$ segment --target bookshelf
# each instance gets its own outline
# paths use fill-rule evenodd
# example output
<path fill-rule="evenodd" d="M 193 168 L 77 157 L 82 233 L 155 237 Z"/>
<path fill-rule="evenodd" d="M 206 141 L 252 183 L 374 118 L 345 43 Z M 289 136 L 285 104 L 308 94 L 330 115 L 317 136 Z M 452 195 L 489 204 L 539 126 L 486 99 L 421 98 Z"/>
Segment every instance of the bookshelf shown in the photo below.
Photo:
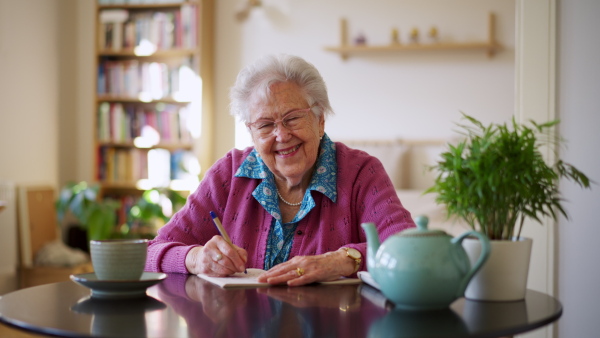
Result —
<path fill-rule="evenodd" d="M 208 169 L 212 160 L 211 150 L 213 111 L 212 101 L 213 35 L 214 0 L 96 0 L 96 76 L 94 122 L 95 177 L 101 188 L 101 196 L 119 199 L 131 206 L 131 200 L 140 197 L 144 191 L 151 189 L 169 189 L 185 193 L 196 189 L 202 169 Z"/>
<path fill-rule="evenodd" d="M 200 167 L 206 167 L 209 139 L 202 137 L 202 123 L 211 120 L 210 94 L 208 89 L 211 85 L 212 40 L 210 36 L 212 21 L 213 1 L 201 0 L 194 1 L 134 0 L 98 0 L 97 6 L 96 89 L 95 133 L 96 171 L 95 176 L 105 192 L 118 193 L 122 190 L 129 192 L 133 186 L 142 190 L 157 187 L 164 188 L 169 187 L 173 180 L 185 180 L 180 177 L 187 176 L 188 189 L 185 183 L 179 182 L 179 188 L 185 190 L 194 189 L 191 177 L 200 174 L 190 168 L 181 172 L 185 165 L 173 161 L 183 157 L 191 161 L 193 157 L 206 163 L 198 163 Z M 172 162 L 163 171 L 152 173 L 151 153 L 157 153 L 156 158 Z"/>

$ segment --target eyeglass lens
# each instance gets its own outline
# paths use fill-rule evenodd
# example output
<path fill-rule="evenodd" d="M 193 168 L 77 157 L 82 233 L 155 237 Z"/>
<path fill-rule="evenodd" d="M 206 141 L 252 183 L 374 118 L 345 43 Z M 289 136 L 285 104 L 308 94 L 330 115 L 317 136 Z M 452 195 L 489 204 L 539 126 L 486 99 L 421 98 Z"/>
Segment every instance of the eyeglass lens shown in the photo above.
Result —
<path fill-rule="evenodd" d="M 290 130 L 295 130 L 300 129 L 304 127 L 308 119 L 307 117 L 310 110 L 310 108 L 290 113 L 282 119 L 273 121 L 271 120 L 259 120 L 255 122 L 250 124 L 256 132 L 262 135 L 269 135 L 274 132 L 278 123 L 282 123 L 282 126 Z"/>

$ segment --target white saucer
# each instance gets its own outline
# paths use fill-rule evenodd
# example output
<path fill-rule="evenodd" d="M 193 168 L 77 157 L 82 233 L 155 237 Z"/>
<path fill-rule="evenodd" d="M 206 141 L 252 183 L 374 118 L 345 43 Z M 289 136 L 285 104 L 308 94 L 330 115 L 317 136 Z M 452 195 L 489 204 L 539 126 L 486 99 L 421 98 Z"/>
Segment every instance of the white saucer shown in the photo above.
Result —
<path fill-rule="evenodd" d="M 160 282 L 168 276 L 164 273 L 144 272 L 139 280 L 98 280 L 95 273 L 90 273 L 70 275 L 70 279 L 75 282 L 92 290 L 92 297 L 99 298 L 133 298 L 146 296 L 146 290 L 147 288 Z"/>

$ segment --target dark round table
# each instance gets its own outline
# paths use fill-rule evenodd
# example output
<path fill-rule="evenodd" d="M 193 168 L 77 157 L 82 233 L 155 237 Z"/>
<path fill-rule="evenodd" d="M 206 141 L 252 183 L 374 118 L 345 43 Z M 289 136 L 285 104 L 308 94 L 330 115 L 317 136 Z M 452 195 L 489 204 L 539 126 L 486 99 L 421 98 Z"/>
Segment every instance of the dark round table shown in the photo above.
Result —
<path fill-rule="evenodd" d="M 39 334 L 66 337 L 290 337 L 489 337 L 508 336 L 532 330 L 551 323 L 562 315 L 562 307 L 559 301 L 543 293 L 528 290 L 525 300 L 516 302 L 479 302 L 461 299 L 454 302 L 448 309 L 440 311 L 412 312 L 395 310 L 378 291 L 366 285 L 314 285 L 292 288 L 286 287 L 223 289 L 192 275 L 170 274 L 165 280 L 147 289 L 147 296 L 135 299 L 106 300 L 91 298 L 89 289 L 71 282 L 54 283 L 16 291 L 0 297 L 0 322 L 11 327 Z"/>

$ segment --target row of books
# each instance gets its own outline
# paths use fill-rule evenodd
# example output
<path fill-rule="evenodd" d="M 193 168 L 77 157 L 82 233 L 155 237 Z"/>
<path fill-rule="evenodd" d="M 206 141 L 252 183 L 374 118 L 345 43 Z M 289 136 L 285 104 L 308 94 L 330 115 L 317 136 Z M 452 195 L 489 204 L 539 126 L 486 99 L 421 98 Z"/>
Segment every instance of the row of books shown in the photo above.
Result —
<path fill-rule="evenodd" d="M 194 70 L 193 61 L 188 58 L 184 58 L 171 63 L 147 62 L 141 62 L 137 60 L 104 60 L 99 64 L 97 82 L 97 94 L 102 95 L 109 95 L 122 96 L 147 100 L 157 100 L 170 97 L 188 101 L 199 94 L 199 78 Z"/>
<path fill-rule="evenodd" d="M 124 49 L 142 48 L 138 52 L 146 55 L 156 50 L 165 50 L 177 48 L 189 49 L 197 47 L 197 11 L 195 5 L 184 4 L 179 9 L 166 9 L 147 11 L 130 11 L 126 9 L 108 9 L 100 11 L 99 44 L 100 50 L 109 50 L 118 51 Z M 151 52 L 146 52 L 149 47 Z"/>
<path fill-rule="evenodd" d="M 135 182 L 142 179 L 148 179 L 148 150 L 133 148 L 128 148 L 100 147 L 98 157 L 98 180 L 105 182 Z"/>
<path fill-rule="evenodd" d="M 142 180 L 146 181 L 150 187 L 168 187 L 172 180 L 191 181 L 198 181 L 199 168 L 197 164 L 197 160 L 193 153 L 187 150 L 176 150 L 172 152 L 165 149 L 151 149 L 125 148 L 119 148 L 104 146 L 99 148 L 98 157 L 98 180 L 107 183 L 130 183 Z"/>
<path fill-rule="evenodd" d="M 187 106 L 178 106 L 169 104 L 141 105 L 103 102 L 99 105 L 98 112 L 97 134 L 99 142 L 129 143 L 133 142 L 140 147 L 150 147 L 160 143 L 183 144 L 191 144 L 192 138 L 188 125 L 191 118 L 191 109 Z"/>

